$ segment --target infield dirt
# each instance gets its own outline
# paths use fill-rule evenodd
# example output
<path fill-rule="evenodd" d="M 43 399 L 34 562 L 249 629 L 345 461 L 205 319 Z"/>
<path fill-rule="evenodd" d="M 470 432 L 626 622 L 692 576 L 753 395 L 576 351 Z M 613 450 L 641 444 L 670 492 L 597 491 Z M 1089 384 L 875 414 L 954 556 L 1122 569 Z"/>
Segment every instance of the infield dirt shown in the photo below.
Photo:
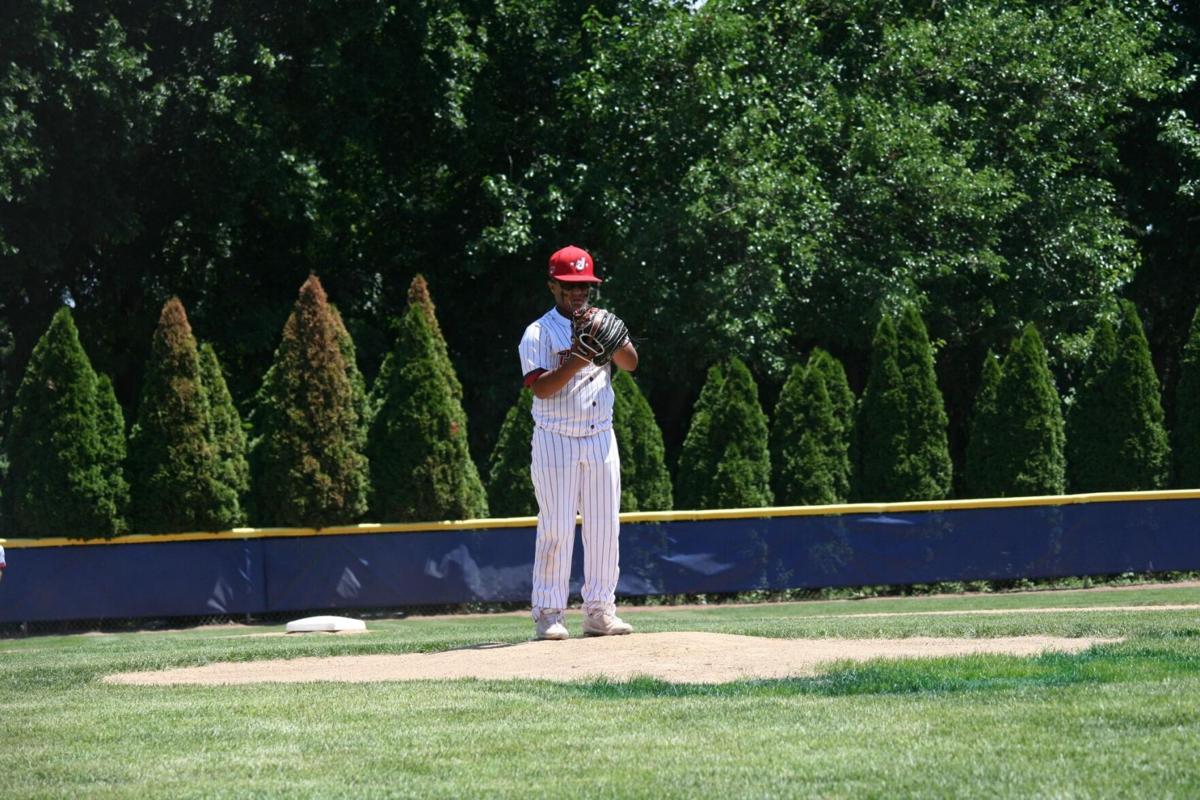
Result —
<path fill-rule="evenodd" d="M 778 639 L 714 633 L 675 632 L 557 641 L 534 641 L 515 644 L 487 643 L 436 653 L 298 658 L 289 660 L 214 663 L 199 667 L 108 675 L 105 682 L 140 685 L 282 683 L 330 681 L 357 682 L 461 679 L 528 679 L 568 681 L 602 678 L 621 680 L 645 676 L 675 683 L 722 683 L 744 679 L 770 679 L 810 676 L 832 662 L 896 658 L 958 656 L 983 653 L 1028 656 L 1050 651 L 1076 652 L 1117 639 L 1034 636 L 963 639 L 918 637 L 891 639 Z"/>

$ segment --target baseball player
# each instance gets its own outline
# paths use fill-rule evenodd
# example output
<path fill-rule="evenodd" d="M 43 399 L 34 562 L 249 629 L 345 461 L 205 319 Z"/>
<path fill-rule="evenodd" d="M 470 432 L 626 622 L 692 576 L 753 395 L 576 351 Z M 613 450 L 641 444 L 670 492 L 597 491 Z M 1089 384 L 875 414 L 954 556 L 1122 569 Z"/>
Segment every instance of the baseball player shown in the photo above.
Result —
<path fill-rule="evenodd" d="M 532 480 L 539 507 L 532 585 L 532 611 L 538 639 L 564 640 L 570 635 L 564 624 L 577 512 L 582 516 L 582 539 L 584 550 L 584 635 L 630 634 L 632 627 L 615 615 L 615 592 L 619 574 L 618 551 L 620 488 L 620 463 L 612 421 L 614 394 L 611 382 L 611 363 L 630 372 L 637 368 L 638 356 L 625 326 L 615 315 L 589 305 L 590 287 L 602 283 L 594 274 L 593 258 L 579 247 L 569 246 L 556 251 L 549 259 L 548 286 L 555 306 L 526 328 L 518 349 L 525 383 L 533 392 Z"/>
<path fill-rule="evenodd" d="M 6 566 L 5 554 L 3 546 L 3 542 L 7 540 L 4 539 L 0 539 L 0 580 L 2 580 Z"/>

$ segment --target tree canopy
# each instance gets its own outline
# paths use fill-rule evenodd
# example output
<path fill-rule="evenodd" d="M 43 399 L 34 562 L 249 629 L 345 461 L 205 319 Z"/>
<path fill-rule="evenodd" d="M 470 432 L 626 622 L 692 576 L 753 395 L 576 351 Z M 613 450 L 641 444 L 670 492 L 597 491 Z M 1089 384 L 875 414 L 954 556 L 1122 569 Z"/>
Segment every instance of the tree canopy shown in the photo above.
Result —
<path fill-rule="evenodd" d="M 12 0 L 0 17 L 0 410 L 8 410 L 34 346 L 59 306 L 69 301 L 97 370 L 112 376 L 117 399 L 131 418 L 141 392 L 159 305 L 177 295 L 221 355 L 234 404 L 246 415 L 270 366 L 299 283 L 317 271 L 339 307 L 368 385 L 391 348 L 390 321 L 403 315 L 417 273 L 440 300 L 438 319 L 478 453 L 489 453 L 512 398 L 512 362 L 499 358 L 546 305 L 543 265 L 549 253 L 571 240 L 590 249 L 604 278 L 603 297 L 629 324 L 642 355 L 639 382 L 662 424 L 666 452 L 675 461 L 707 365 L 737 355 L 773 392 L 814 345 L 837 352 L 856 390 L 866 382 L 875 315 L 917 302 L 937 348 L 953 446 L 961 444 L 984 352 L 1004 347 L 1027 322 L 1037 324 L 1065 395 L 1075 391 L 1093 320 L 1123 291 L 1143 307 L 1159 370 L 1172 390 L 1200 284 L 1195 267 L 1200 105 L 1200 40 L 1189 4 L 1139 0 L 937 3 L 589 0 L 388 4 L 40 2 Z"/>

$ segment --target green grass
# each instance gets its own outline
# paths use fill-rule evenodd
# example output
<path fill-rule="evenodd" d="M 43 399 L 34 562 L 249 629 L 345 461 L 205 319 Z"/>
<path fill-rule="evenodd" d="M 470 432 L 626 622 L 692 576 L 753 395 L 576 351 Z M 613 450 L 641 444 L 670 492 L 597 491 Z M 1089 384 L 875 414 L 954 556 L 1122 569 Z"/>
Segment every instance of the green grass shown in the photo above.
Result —
<path fill-rule="evenodd" d="M 367 797 L 1029 797 L 1200 797 L 1200 610 L 1124 610 L 1115 607 L 1200 603 L 1200 588 L 1174 588 L 728 606 L 706 609 L 657 609 L 628 614 L 640 631 L 707 631 L 781 637 L 1091 635 L 1127 638 L 1077 654 L 1023 658 L 990 656 L 833 665 L 815 678 L 708 685 L 675 685 L 648 679 L 561 684 L 531 680 L 149 688 L 102 684 L 99 677 L 113 672 L 264 658 L 433 651 L 482 642 L 518 642 L 529 638 L 530 621 L 516 615 L 371 621 L 368 634 L 346 637 L 262 637 L 281 625 L 0 640 L 0 785 L 1 797 L 244 797 L 248 796 Z M 917 612 L 996 610 L 1002 614 L 923 615 Z M 1029 608 L 1052 608 L 1062 612 L 1024 613 Z"/>

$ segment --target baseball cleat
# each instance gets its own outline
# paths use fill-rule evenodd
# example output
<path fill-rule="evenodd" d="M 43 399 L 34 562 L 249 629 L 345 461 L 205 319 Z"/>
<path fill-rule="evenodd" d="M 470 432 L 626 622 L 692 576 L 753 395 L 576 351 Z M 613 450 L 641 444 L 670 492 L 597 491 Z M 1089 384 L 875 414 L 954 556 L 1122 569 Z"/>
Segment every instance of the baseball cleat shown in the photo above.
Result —
<path fill-rule="evenodd" d="M 601 636 L 630 634 L 633 630 L 632 626 L 622 620 L 612 611 L 601 611 L 585 613 L 583 624 L 583 632 L 585 636 Z"/>
<path fill-rule="evenodd" d="M 564 640 L 569 638 L 569 633 L 564 624 L 562 611 L 550 610 L 543 610 L 535 623 L 537 640 Z"/>

